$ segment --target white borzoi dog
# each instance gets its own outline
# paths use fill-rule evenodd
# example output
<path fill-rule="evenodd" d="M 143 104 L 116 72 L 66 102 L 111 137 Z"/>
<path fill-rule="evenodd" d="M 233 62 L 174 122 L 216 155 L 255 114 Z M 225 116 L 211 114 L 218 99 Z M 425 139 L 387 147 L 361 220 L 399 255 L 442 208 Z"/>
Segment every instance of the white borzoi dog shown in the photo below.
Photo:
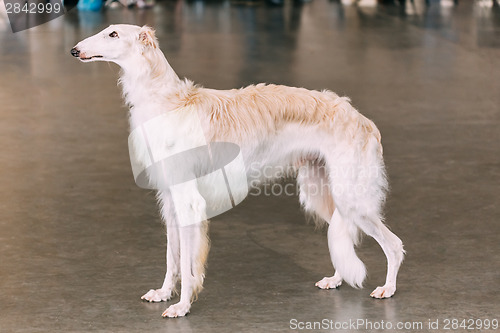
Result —
<path fill-rule="evenodd" d="M 380 134 L 375 124 L 353 108 L 346 97 L 341 97 L 330 91 L 315 91 L 278 85 L 262 84 L 234 90 L 215 90 L 203 88 L 178 77 L 159 48 L 154 32 L 151 28 L 128 25 L 112 25 L 101 32 L 78 43 L 70 53 L 84 62 L 97 61 L 111 61 L 122 67 L 120 82 L 125 100 L 130 107 L 130 124 L 132 129 L 160 115 L 175 112 L 178 122 L 174 124 L 165 123 L 162 131 L 150 133 L 149 144 L 165 150 L 196 146 L 189 123 L 194 113 L 199 120 L 207 143 L 230 142 L 240 146 L 249 181 L 256 181 L 247 166 L 294 168 L 301 196 L 300 201 L 306 211 L 316 216 L 318 221 L 328 223 L 328 244 L 335 274 L 318 281 L 315 285 L 322 289 L 336 288 L 344 281 L 354 287 L 361 287 L 367 270 L 354 251 L 360 231 L 374 238 L 382 248 L 387 258 L 388 266 L 386 282 L 371 293 L 373 298 L 389 298 L 395 293 L 397 273 L 404 256 L 402 241 L 382 223 L 382 207 L 388 186 L 385 174 Z M 169 317 L 185 316 L 190 310 L 192 301 L 202 288 L 205 264 L 209 248 L 207 220 L 183 227 L 174 221 L 179 218 L 169 191 L 160 189 L 157 194 L 163 220 L 167 228 L 167 255 L 166 274 L 162 287 L 148 292 L 141 298 L 151 302 L 167 301 L 173 296 L 177 282 L 181 281 L 180 301 L 166 309 L 162 316 Z M 191 186 L 184 189 L 185 208 L 194 216 L 203 217 L 207 205 L 194 182 Z M 146 148 L 136 147 L 139 163 L 146 163 Z M 328 184 L 328 191 L 312 191 L 323 184 Z M 260 173 L 258 181 L 268 181 L 263 175 L 270 173 Z"/>

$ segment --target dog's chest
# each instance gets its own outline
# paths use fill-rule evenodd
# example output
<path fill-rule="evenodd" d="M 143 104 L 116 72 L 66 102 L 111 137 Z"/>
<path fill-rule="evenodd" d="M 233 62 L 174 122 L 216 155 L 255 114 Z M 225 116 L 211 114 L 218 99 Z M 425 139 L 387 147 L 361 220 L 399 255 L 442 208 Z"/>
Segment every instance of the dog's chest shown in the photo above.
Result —
<path fill-rule="evenodd" d="M 191 149 L 206 145 L 206 140 L 196 111 L 189 108 L 181 108 L 146 119 L 132 115 L 130 120 L 131 122 L 131 132 L 129 136 L 129 150 L 132 167 L 135 177 L 148 168 L 165 160 L 172 156 L 189 152 Z M 182 168 L 182 164 L 176 167 Z"/>

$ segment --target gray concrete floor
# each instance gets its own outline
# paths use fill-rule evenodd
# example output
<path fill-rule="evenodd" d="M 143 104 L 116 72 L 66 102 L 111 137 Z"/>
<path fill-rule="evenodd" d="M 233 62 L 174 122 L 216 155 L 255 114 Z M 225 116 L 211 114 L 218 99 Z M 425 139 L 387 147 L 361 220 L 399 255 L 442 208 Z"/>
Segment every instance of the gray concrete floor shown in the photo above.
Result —
<path fill-rule="evenodd" d="M 500 9 L 464 1 L 453 7 L 450 1 L 432 1 L 429 9 L 417 0 L 414 8 L 383 5 L 376 7 L 344 6 L 337 1 L 314 0 L 301 5 L 288 2 L 282 7 L 221 2 L 163 2 L 152 10 L 110 10 L 100 13 L 78 13 L 75 9 L 59 19 L 31 30 L 13 34 L 4 20 L 0 22 L 0 332 L 145 332 L 253 332 L 290 331 L 290 319 L 304 321 L 332 320 L 341 322 L 358 319 L 424 322 L 439 320 L 443 331 L 444 319 L 500 319 L 500 207 Z M 149 24 L 155 27 L 165 54 L 179 74 L 211 88 L 231 88 L 259 82 L 270 82 L 319 89 L 326 88 L 351 97 L 355 106 L 375 121 L 381 130 L 392 190 L 386 208 L 388 225 L 402 238 L 409 253 L 400 271 L 397 295 L 387 300 L 372 300 L 368 293 L 385 279 L 385 257 L 375 241 L 366 238 L 358 251 L 369 271 L 365 289 L 356 290 L 346 285 L 331 291 L 318 290 L 313 283 L 332 272 L 324 231 L 307 224 L 295 197 L 277 196 L 249 197 L 236 208 L 211 221 L 212 247 L 204 290 L 186 318 L 164 320 L 160 315 L 167 305 L 140 302 L 140 296 L 149 289 L 160 287 L 164 272 L 165 233 L 158 216 L 153 193 L 138 188 L 133 181 L 127 151 L 127 115 L 116 84 L 118 67 L 104 63 L 82 64 L 68 55 L 72 45 L 111 23 Z"/>

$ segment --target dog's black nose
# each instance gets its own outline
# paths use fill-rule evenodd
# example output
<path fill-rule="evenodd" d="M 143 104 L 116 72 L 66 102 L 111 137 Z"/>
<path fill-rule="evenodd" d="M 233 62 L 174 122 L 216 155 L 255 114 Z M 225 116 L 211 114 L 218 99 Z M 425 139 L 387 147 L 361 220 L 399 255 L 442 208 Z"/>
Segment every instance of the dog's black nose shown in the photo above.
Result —
<path fill-rule="evenodd" d="M 79 57 L 80 53 L 80 51 L 78 49 L 74 48 L 71 50 L 71 55 L 75 57 Z"/>

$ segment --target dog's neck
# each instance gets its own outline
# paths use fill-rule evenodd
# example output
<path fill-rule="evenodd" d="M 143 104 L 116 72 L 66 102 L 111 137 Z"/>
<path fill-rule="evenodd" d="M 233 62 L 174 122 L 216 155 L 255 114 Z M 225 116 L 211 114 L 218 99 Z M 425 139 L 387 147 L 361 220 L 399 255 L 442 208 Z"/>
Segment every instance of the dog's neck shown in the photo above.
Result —
<path fill-rule="evenodd" d="M 119 81 L 122 87 L 125 100 L 130 107 L 131 115 L 131 119 L 144 120 L 151 119 L 160 112 L 169 111 L 168 107 L 163 110 L 159 110 L 157 105 L 168 106 L 169 102 L 175 105 L 175 100 L 180 91 L 186 91 L 186 85 L 191 82 L 180 79 L 170 65 L 161 51 L 157 48 L 145 51 L 143 54 L 132 57 L 129 61 L 119 64 L 122 68 L 122 72 Z"/>

